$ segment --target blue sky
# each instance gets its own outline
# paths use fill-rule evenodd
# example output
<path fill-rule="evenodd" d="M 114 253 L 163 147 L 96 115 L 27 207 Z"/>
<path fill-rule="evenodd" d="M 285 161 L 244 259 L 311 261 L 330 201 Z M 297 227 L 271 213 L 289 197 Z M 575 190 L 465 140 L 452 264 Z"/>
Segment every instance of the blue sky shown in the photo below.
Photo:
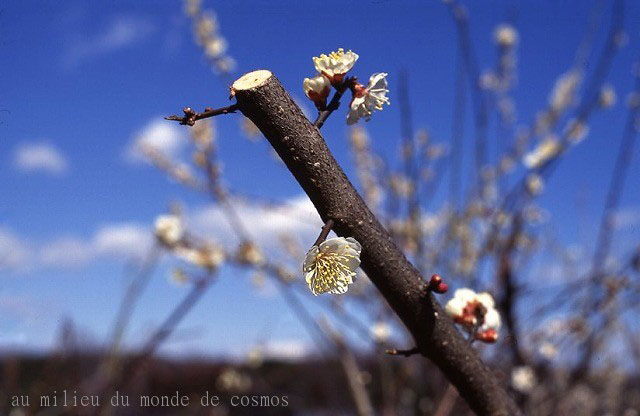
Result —
<path fill-rule="evenodd" d="M 39 348 L 53 346 L 58 326 L 65 317 L 72 318 L 89 340 L 100 342 L 105 337 L 126 283 L 123 274 L 131 243 L 140 249 L 150 237 L 151 223 L 172 201 L 182 201 L 194 215 L 206 215 L 209 201 L 171 181 L 155 169 L 128 156 L 132 142 L 149 132 L 170 135 L 173 155 L 186 160 L 190 156 L 180 140 L 187 130 L 159 121 L 160 117 L 178 112 L 186 104 L 198 109 L 228 104 L 228 84 L 212 72 L 192 37 L 191 27 L 180 2 L 124 1 L 98 2 L 71 1 L 63 2 L 7 2 L 0 10 L 0 196 L 0 347 Z M 371 72 L 388 72 L 391 105 L 366 124 L 376 149 L 394 157 L 400 134 L 396 89 L 399 70 L 408 70 L 415 128 L 428 128 L 436 141 L 449 142 L 456 53 L 456 32 L 447 9 L 440 1 L 327 1 L 323 3 L 254 1 L 238 2 L 204 2 L 204 8 L 214 8 L 237 67 L 235 75 L 261 68 L 272 70 L 296 99 L 305 104 L 301 81 L 314 73 L 311 57 L 343 46 L 361 55 L 353 72 L 365 81 Z M 529 123 L 546 102 L 555 79 L 570 67 L 588 19 L 590 1 L 468 1 L 471 33 L 482 70 L 495 66 L 496 54 L 491 35 L 495 26 L 509 19 L 519 30 L 518 83 L 514 91 L 520 125 Z M 587 139 L 572 150 L 549 182 L 540 204 L 554 210 L 554 229 L 565 244 L 586 244 L 592 239 L 626 114 L 625 97 L 632 87 L 631 67 L 640 50 L 640 3 L 627 1 L 625 20 L 627 44 L 616 56 L 608 80 L 619 96 L 614 108 L 595 112 Z M 166 350 L 240 354 L 247 345 L 270 338 L 275 342 L 309 344 L 305 333 L 278 296 L 269 293 L 256 295 L 244 273 L 226 267 L 215 285 L 181 327 L 185 334 L 170 341 Z M 226 183 L 239 192 L 306 205 L 298 187 L 287 171 L 272 159 L 267 143 L 248 141 L 239 130 L 241 116 L 233 115 L 215 120 Z M 157 324 L 186 291 L 166 281 L 171 261 L 163 261 L 133 320 L 132 328 L 145 333 L 152 324 Z M 344 107 L 322 129 L 328 142 L 342 166 L 350 165 Z M 626 232 L 637 232 L 640 198 L 637 190 L 640 171 L 637 150 L 622 205 L 631 220 Z M 317 220 L 312 212 L 301 210 L 307 222 L 291 229 L 310 245 Z M 256 220 L 256 230 L 268 233 L 274 230 Z M 471 140 L 472 118 L 468 118 L 466 139 Z M 605 34 L 600 31 L 596 45 L 599 52 Z M 247 207 L 247 217 L 256 214 Z"/>

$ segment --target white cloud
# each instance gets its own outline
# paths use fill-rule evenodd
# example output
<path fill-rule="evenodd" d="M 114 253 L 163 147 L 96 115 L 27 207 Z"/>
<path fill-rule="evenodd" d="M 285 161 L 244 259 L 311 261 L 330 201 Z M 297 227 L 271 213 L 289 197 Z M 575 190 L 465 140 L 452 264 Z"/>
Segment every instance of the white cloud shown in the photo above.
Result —
<path fill-rule="evenodd" d="M 285 201 L 281 204 L 273 205 L 263 205 L 255 203 L 235 202 L 233 206 L 237 214 L 252 238 L 256 240 L 260 246 L 267 250 L 277 244 L 279 235 L 285 234 L 297 237 L 300 243 L 307 245 L 311 245 L 319 233 L 323 224 L 311 201 L 304 194 Z M 231 228 L 223 210 L 218 204 L 195 211 L 191 218 L 191 228 L 225 244 L 229 240 L 237 242 L 236 234 Z"/>
<path fill-rule="evenodd" d="M 66 267 L 75 267 L 86 264 L 95 257 L 95 251 L 90 243 L 74 237 L 69 236 L 59 238 L 43 244 L 40 248 L 39 260 L 43 266 Z"/>
<path fill-rule="evenodd" d="M 73 67 L 85 60 L 90 58 L 108 54 L 115 51 L 137 44 L 148 38 L 156 29 L 154 25 L 149 21 L 139 17 L 127 16 L 120 16 L 112 19 L 102 31 L 92 36 L 85 36 L 80 37 L 73 42 L 69 44 L 63 56 L 62 64 L 66 67 Z"/>
<path fill-rule="evenodd" d="M 25 241 L 24 241 L 9 230 L 5 228 L 0 227 L 0 270 L 6 269 L 11 270 L 17 270 L 21 269 L 28 263 L 30 256 L 30 251 L 28 246 Z"/>
<path fill-rule="evenodd" d="M 99 259 L 128 259 L 133 258 L 140 259 L 149 251 L 153 243 L 154 239 L 151 229 L 140 224 L 132 223 L 112 223 L 100 227 L 88 238 L 81 238 L 73 236 L 63 236 L 41 243 L 29 242 L 7 229 L 0 227 L 0 270 L 6 270 L 23 273 L 43 268 L 66 268 L 81 267 Z"/>
<path fill-rule="evenodd" d="M 309 345 L 303 341 L 295 339 L 287 339 L 283 340 L 273 340 L 269 341 L 263 346 L 260 349 L 264 358 L 268 359 L 288 361 L 299 361 L 310 355 L 311 350 Z"/>
<path fill-rule="evenodd" d="M 0 227 L 0 269 L 23 272 L 44 268 L 62 268 L 81 267 L 100 259 L 113 259 L 142 258 L 152 246 L 154 239 L 151 227 L 140 223 L 123 222 L 106 224 L 98 228 L 89 236 L 83 238 L 71 235 L 61 236 L 42 243 L 28 242 L 6 228 Z M 301 195 L 287 200 L 280 204 L 263 205 L 256 203 L 239 202 L 234 204 L 234 208 L 252 237 L 270 256 L 282 254 L 278 236 L 286 234 L 296 239 L 304 250 L 316 239 L 322 225 L 320 218 L 306 195 Z M 238 242 L 237 236 L 230 227 L 222 209 L 217 205 L 197 210 L 187 218 L 189 229 L 204 238 L 212 239 L 232 250 Z"/>
<path fill-rule="evenodd" d="M 30 143 L 19 145 L 14 154 L 14 166 L 19 170 L 25 172 L 32 172 L 39 171 L 59 175 L 65 173 L 68 169 L 68 162 L 65 156 L 53 145 L 44 142 L 38 143 Z"/>
<path fill-rule="evenodd" d="M 170 123 L 160 117 L 151 121 L 135 135 L 132 141 L 128 146 L 125 155 L 126 159 L 132 162 L 139 162 L 147 160 L 142 149 L 149 147 L 158 151 L 171 160 L 177 160 L 182 150 L 187 143 L 187 139 L 185 129 L 181 129 L 176 123 Z"/>
<path fill-rule="evenodd" d="M 150 229 L 139 224 L 131 223 L 116 223 L 103 226 L 94 232 L 91 238 L 85 239 L 69 236 L 56 239 L 41 246 L 38 257 L 41 265 L 51 267 L 78 267 L 83 266 L 99 258 L 142 258 L 150 248 L 153 242 L 153 237 Z"/>
<path fill-rule="evenodd" d="M 153 237 L 150 229 L 134 223 L 123 223 L 121 224 L 113 224 L 100 228 L 94 236 L 93 241 L 94 248 L 97 255 L 126 256 L 131 256 L 142 257 L 149 249 L 153 242 Z"/>

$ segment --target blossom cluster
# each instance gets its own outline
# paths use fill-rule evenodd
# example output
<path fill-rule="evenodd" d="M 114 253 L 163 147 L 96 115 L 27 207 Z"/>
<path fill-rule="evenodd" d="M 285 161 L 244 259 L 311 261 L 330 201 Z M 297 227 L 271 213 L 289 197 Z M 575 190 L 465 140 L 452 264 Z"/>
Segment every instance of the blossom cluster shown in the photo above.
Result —
<path fill-rule="evenodd" d="M 214 244 L 208 243 L 195 246 L 186 239 L 184 224 L 178 215 L 170 214 L 168 215 L 161 215 L 156 218 L 154 229 L 156 238 L 161 245 L 175 253 L 176 255 L 189 263 L 214 271 L 222 264 L 225 258 L 225 254 L 222 248 Z"/>
<path fill-rule="evenodd" d="M 487 292 L 477 293 L 470 289 L 466 288 L 462 288 L 455 291 L 453 298 L 447 302 L 445 309 L 446 313 L 453 318 L 456 323 L 461 325 L 464 329 L 477 339 L 483 342 L 492 343 L 498 340 L 498 331 L 501 325 L 501 319 L 491 295 Z"/>
<path fill-rule="evenodd" d="M 386 95 L 388 91 L 387 86 L 387 73 L 374 73 L 366 86 L 358 83 L 356 77 L 346 78 L 346 74 L 352 69 L 359 57 L 356 53 L 350 50 L 345 52 L 341 47 L 338 51 L 332 52 L 328 55 L 324 54 L 313 58 L 314 65 L 317 73 L 313 78 L 304 78 L 303 85 L 305 95 L 313 102 L 320 112 L 327 108 L 327 100 L 332 87 L 341 92 L 348 88 L 352 91 L 352 97 L 346 123 L 350 125 L 357 123 L 360 118 L 369 121 L 374 110 L 382 111 L 384 104 L 390 104 L 389 100 Z"/>
<path fill-rule="evenodd" d="M 226 53 L 228 46 L 226 39 L 218 32 L 219 25 L 215 14 L 211 10 L 203 11 L 201 8 L 201 0 L 185 0 L 185 13 L 193 20 L 194 28 L 194 37 L 196 41 L 203 49 L 205 54 L 210 60 L 215 72 L 224 74 L 232 72 L 236 64 L 234 59 Z"/>

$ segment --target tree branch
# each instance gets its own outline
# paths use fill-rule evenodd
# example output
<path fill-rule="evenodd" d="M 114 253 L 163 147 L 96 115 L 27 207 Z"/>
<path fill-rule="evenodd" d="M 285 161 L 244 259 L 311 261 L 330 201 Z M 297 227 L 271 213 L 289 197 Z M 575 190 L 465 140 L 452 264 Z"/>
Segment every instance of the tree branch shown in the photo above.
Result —
<path fill-rule="evenodd" d="M 310 123 L 275 76 L 265 69 L 246 74 L 234 83 L 232 89 L 237 100 L 238 109 L 258 127 L 274 148 L 314 204 L 324 222 L 334 220 L 333 230 L 340 236 L 353 237 L 363 246 L 361 266 L 412 334 L 420 353 L 429 358 L 441 369 L 474 411 L 481 415 L 519 415 L 520 411 L 499 384 L 495 376 L 481 361 L 460 334 L 435 298 L 423 290 L 425 281 L 397 247 L 388 233 L 368 208 L 332 155 L 318 129 Z"/>

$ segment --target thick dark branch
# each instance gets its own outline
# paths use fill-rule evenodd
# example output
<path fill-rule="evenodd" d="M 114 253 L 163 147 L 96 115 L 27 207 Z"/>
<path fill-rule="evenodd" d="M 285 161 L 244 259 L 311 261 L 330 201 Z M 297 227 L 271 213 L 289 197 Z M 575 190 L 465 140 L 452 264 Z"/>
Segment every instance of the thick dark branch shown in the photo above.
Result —
<path fill-rule="evenodd" d="M 310 123 L 275 76 L 268 71 L 262 70 L 246 74 L 233 84 L 239 110 L 261 130 L 314 204 L 322 219 L 334 221 L 333 229 L 338 236 L 353 237 L 362 244 L 361 266 L 412 334 L 421 354 L 431 359 L 445 374 L 467 402 L 479 415 L 515 415 L 521 414 L 511 399 L 499 385 L 495 375 L 485 366 L 456 329 L 452 321 L 432 295 L 424 291 L 425 281 L 397 247 L 388 233 L 367 207 L 332 155 L 318 129 Z"/>
<path fill-rule="evenodd" d="M 215 109 L 210 108 L 206 108 L 204 112 L 198 113 L 189 107 L 185 107 L 183 110 L 184 114 L 182 117 L 174 115 L 165 117 L 166 120 L 177 121 L 182 125 L 186 125 L 193 126 L 196 121 L 207 118 L 223 114 L 233 113 L 237 111 L 237 103 L 229 106 Z"/>

